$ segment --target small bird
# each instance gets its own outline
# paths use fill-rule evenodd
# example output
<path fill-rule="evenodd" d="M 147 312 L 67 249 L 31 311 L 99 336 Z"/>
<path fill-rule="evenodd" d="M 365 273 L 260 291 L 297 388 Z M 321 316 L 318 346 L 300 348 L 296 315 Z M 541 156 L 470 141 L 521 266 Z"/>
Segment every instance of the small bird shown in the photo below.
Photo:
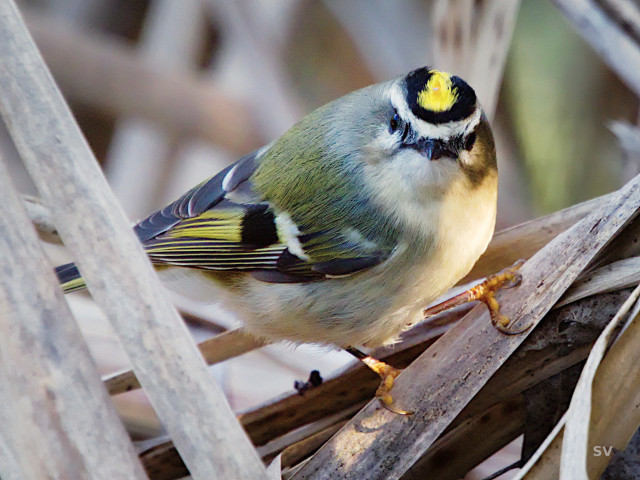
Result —
<path fill-rule="evenodd" d="M 373 347 L 394 342 L 400 333 L 422 318 L 422 308 L 450 288 L 469 272 L 490 241 L 495 225 L 498 177 L 495 148 L 491 129 L 473 90 L 462 78 L 425 66 L 395 79 L 360 89 L 315 110 L 272 143 L 245 156 L 133 227 L 152 262 L 166 273 L 180 267 L 186 277 L 198 277 L 210 296 L 239 314 L 248 332 L 265 339 L 328 344 L 346 348 L 384 378 L 377 395 L 387 408 L 396 411 L 389 391 L 399 371 L 360 352 L 357 347 Z M 84 283 L 74 263 L 56 268 L 64 291 L 84 289 Z"/>

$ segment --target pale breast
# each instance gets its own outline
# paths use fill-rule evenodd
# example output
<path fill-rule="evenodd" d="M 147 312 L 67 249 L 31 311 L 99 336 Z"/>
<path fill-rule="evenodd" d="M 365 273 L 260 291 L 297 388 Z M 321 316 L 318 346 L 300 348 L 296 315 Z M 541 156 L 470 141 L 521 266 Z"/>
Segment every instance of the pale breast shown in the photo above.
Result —
<path fill-rule="evenodd" d="M 442 202 L 440 218 L 439 235 L 440 239 L 438 243 L 446 264 L 442 266 L 449 270 L 454 283 L 468 273 L 480 256 L 486 249 L 493 235 L 495 226 L 497 197 L 497 189 L 495 185 L 498 176 L 491 175 L 486 178 L 483 184 L 474 189 L 462 184 L 455 185 L 447 194 Z"/>
<path fill-rule="evenodd" d="M 429 303 L 452 287 L 467 274 L 487 247 L 492 237 L 495 225 L 497 192 L 495 186 L 496 176 L 485 179 L 488 183 L 475 189 L 471 189 L 462 185 L 454 185 L 443 198 L 438 207 L 438 214 L 431 217 L 438 219 L 437 227 L 432 232 L 436 239 L 431 254 L 424 258 L 424 262 L 417 265 L 413 288 L 407 291 L 408 296 L 403 300 L 404 304 L 399 310 L 410 306 L 409 324 L 420 319 L 415 317 Z"/>

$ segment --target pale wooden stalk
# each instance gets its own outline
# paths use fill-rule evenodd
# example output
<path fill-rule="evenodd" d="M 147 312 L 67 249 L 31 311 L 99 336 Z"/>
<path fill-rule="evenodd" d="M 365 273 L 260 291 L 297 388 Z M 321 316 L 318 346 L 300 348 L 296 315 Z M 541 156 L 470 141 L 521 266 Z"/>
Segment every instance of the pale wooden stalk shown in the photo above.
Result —
<path fill-rule="evenodd" d="M 285 44 L 279 41 L 277 32 L 270 32 L 267 23 L 258 16 L 259 7 L 256 2 L 231 2 L 224 0 L 205 0 L 205 4 L 210 5 L 209 11 L 221 22 L 227 41 L 235 43 L 238 50 L 242 52 L 241 62 L 244 74 L 251 80 L 249 91 L 242 93 L 251 99 L 262 132 L 269 138 L 277 138 L 301 118 L 303 112 L 301 106 L 292 89 L 288 88 L 287 70 L 284 65 Z M 288 8 L 284 2 L 279 8 Z M 270 8 L 278 8 L 274 5 Z"/>
<path fill-rule="evenodd" d="M 620 311 L 597 340 L 582 371 L 565 418 L 565 423 L 560 466 L 560 478 L 564 480 L 599 477 L 610 459 L 591 459 L 593 451 L 590 447 L 594 445 L 611 445 L 622 451 L 640 423 L 640 412 L 638 408 L 640 400 L 640 373 L 636 367 L 640 357 L 637 346 L 640 339 L 640 317 L 637 310 L 632 315 L 630 327 L 622 332 L 606 358 L 606 363 L 603 358 L 616 334 L 616 329 L 625 320 L 626 314 Z M 636 303 L 640 295 L 639 285 L 624 305 Z M 609 434 L 609 443 L 600 443 L 605 432 Z M 596 376 L 600 380 L 599 391 L 595 387 Z M 591 471 L 587 474 L 587 463 L 590 463 Z M 607 384 L 604 390 L 602 383 Z"/>
<path fill-rule="evenodd" d="M 96 301 L 108 316 L 149 398 L 194 478 L 266 478 L 265 469 L 250 442 L 235 419 L 222 393 L 211 377 L 185 326 L 168 299 L 119 206 L 109 190 L 102 174 L 28 32 L 13 1 L 0 2 L 0 67 L 4 80 L 0 85 L 0 108 L 16 146 L 44 201 L 51 206 L 61 237 L 77 257 L 79 267 Z"/>
<path fill-rule="evenodd" d="M 486 309 L 479 305 L 445 334 L 427 351 L 411 364 L 397 380 L 396 403 L 405 406 L 410 400 L 417 414 L 409 418 L 395 415 L 381 408 L 377 402 L 372 402 L 316 453 L 294 477 L 298 479 L 349 478 L 364 476 L 371 479 L 398 478 L 422 455 L 502 364 L 525 339 L 531 330 L 518 335 L 506 337 L 491 326 Z M 636 178 L 615 194 L 612 201 L 556 238 L 527 262 L 521 269 L 523 280 L 520 287 L 501 292 L 499 299 L 504 314 L 515 320 L 514 329 L 536 325 L 586 266 L 636 214 L 640 204 L 640 176 Z"/>
<path fill-rule="evenodd" d="M 553 0 L 572 25 L 599 55 L 602 59 L 636 95 L 640 96 L 640 75 L 638 75 L 638 67 L 640 63 L 640 49 L 633 37 L 626 34 L 623 29 L 612 20 L 600 7 L 595 0 Z"/>
<path fill-rule="evenodd" d="M 197 345 L 205 361 L 209 365 L 213 365 L 248 352 L 265 345 L 265 342 L 254 337 L 239 329 L 226 332 L 204 341 Z M 132 370 L 125 370 L 125 371 L 105 376 L 103 379 L 105 385 L 110 395 L 114 395 L 126 392 L 140 388 L 140 384 Z"/>
<path fill-rule="evenodd" d="M 640 336 L 640 320 L 638 300 L 640 293 L 639 286 L 627 300 L 615 317 L 600 336 L 589 356 L 573 396 L 569 410 L 536 453 L 519 474 L 518 478 L 530 479 L 556 477 L 563 479 L 585 478 L 598 478 L 605 469 L 611 458 L 607 455 L 597 456 L 593 454 L 595 446 L 605 446 L 621 452 L 640 424 L 640 413 L 638 409 L 640 376 L 636 367 L 639 355 L 637 347 Z M 635 303 L 635 308 L 615 344 L 609 349 L 609 345 L 615 334 L 617 327 L 623 323 L 627 313 Z"/>
<path fill-rule="evenodd" d="M 632 257 L 632 258 L 621 260 L 605 266 L 591 273 L 585 275 L 581 275 L 578 279 L 556 304 L 554 308 L 558 308 L 589 296 L 619 290 L 625 288 L 632 287 L 640 283 L 640 257 Z"/>
<path fill-rule="evenodd" d="M 332 436 L 329 432 L 335 433 L 338 429 L 336 425 L 344 425 L 358 410 L 364 406 L 365 402 L 361 402 L 336 414 L 293 430 L 258 448 L 258 452 L 262 457 L 264 462 L 268 462 L 276 456 L 282 454 L 281 463 L 283 467 L 295 465 L 305 458 Z"/>
<path fill-rule="evenodd" d="M 312 453 L 323 445 L 327 441 L 341 428 L 348 422 L 344 420 L 327 427 L 305 438 L 299 442 L 293 444 L 284 449 L 281 454 L 281 463 L 284 470 L 282 476 L 284 480 L 293 475 L 286 475 L 292 471 L 286 469 L 299 464 Z"/>
<path fill-rule="evenodd" d="M 105 4 L 100 0 L 48 0 L 44 2 L 47 6 L 46 9 L 52 16 L 64 19 L 67 23 L 72 24 L 89 25 L 94 24 L 100 14 L 104 14 Z"/>
<path fill-rule="evenodd" d="M 402 480 L 411 480 L 423 478 L 431 478 L 441 480 L 457 480 L 463 478 L 470 470 L 522 434 L 525 422 L 525 403 L 523 394 L 519 394 L 509 399 L 498 402 L 486 410 L 478 413 L 444 434 L 438 439 L 424 456 L 403 475 Z"/>
<path fill-rule="evenodd" d="M 146 478 L 132 445 L 105 391 L 100 385 L 98 372 L 59 288 L 18 195 L 10 180 L 6 167 L 0 157 L 0 189 L 2 196 L 0 223 L 0 329 L 0 418 L 3 427 L 0 431 L 1 454 L 0 475 L 4 478 L 90 478 L 101 479 L 124 478 Z M 6 15 L 0 14 L 0 25 L 4 24 Z"/>
<path fill-rule="evenodd" d="M 600 0 L 599 4 L 606 10 L 610 17 L 612 17 L 619 25 L 623 26 L 624 30 L 638 42 L 640 42 L 640 5 L 634 0 Z"/>
<path fill-rule="evenodd" d="M 485 411 L 477 414 L 441 437 L 421 460 L 401 478 L 408 480 L 431 478 L 442 480 L 457 480 L 463 477 L 470 469 L 507 444 L 522 432 L 525 416 L 523 395 L 519 394 L 514 398 L 497 403 Z M 299 462 L 319 447 L 347 422 L 342 421 L 318 432 L 301 441 L 286 448 L 282 453 L 282 467 L 289 467 Z M 283 479 L 288 480 L 298 471 L 297 467 L 283 471 Z"/>
<path fill-rule="evenodd" d="M 17 459 L 12 454 L 4 436 L 0 435 L 0 474 L 4 480 L 22 480 L 24 477 Z M 9 425 L 9 420 L 1 419 L 4 414 L 0 409 L 0 419 L 6 427 Z"/>
<path fill-rule="evenodd" d="M 610 460 L 604 455 L 600 458 L 593 455 L 595 445 L 613 446 L 616 450 L 623 451 L 625 447 L 640 425 L 640 372 L 638 368 L 640 361 L 640 316 L 636 310 L 635 317 L 629 320 L 620 336 L 600 364 L 593 380 L 588 434 L 583 444 L 586 451 L 587 463 L 587 473 L 590 478 L 600 477 Z"/>
<path fill-rule="evenodd" d="M 429 12 L 423 3 L 415 0 L 409 0 L 402 3 L 402 8 L 397 8 L 397 4 L 383 0 L 352 0 L 345 2 L 338 2 L 331 0 L 324 0 L 324 5 L 343 26 L 355 44 L 363 58 L 377 79 L 386 79 L 402 74 L 432 61 L 428 52 L 432 51 L 430 39 L 432 35 L 429 26 Z M 407 48 L 407 45 L 415 45 L 421 48 Z"/>
<path fill-rule="evenodd" d="M 58 234 L 55 225 L 51 216 L 49 208 L 43 205 L 39 198 L 28 196 L 22 196 L 23 204 L 26 209 L 30 219 L 36 229 L 39 236 L 42 240 L 50 243 L 61 244 L 61 241 Z"/>
<path fill-rule="evenodd" d="M 171 174 L 170 164 L 175 144 L 173 135 L 169 135 L 152 122 L 140 117 L 124 117 L 119 119 L 112 136 L 106 161 L 105 174 L 114 192 L 122 203 L 130 218 L 141 218 L 157 207 L 158 190 L 166 185 L 165 177 Z M 171 0 L 159 0 L 152 3 L 146 16 L 141 37 L 138 44 L 139 60 L 150 67 L 176 73 L 194 71 L 196 58 L 201 46 L 205 27 L 202 6 L 198 0 L 185 0 L 178 2 Z"/>
<path fill-rule="evenodd" d="M 438 0 L 433 3 L 432 18 L 432 49 L 433 63 L 440 68 L 453 72 L 462 77 L 472 85 L 476 92 L 488 117 L 493 119 L 497 104 L 499 90 L 519 6 L 519 0 L 488 0 L 481 2 Z"/>
<path fill-rule="evenodd" d="M 89 35 L 40 15 L 31 10 L 26 10 L 26 16 L 29 28 L 58 83 L 70 100 L 103 110 L 114 115 L 138 115 L 156 123 L 169 131 L 183 135 L 200 137 L 241 155 L 260 146 L 261 142 L 253 116 L 245 104 L 232 98 L 210 82 L 193 74 L 168 72 L 161 68 L 154 68 L 142 63 L 132 48 L 114 39 Z"/>

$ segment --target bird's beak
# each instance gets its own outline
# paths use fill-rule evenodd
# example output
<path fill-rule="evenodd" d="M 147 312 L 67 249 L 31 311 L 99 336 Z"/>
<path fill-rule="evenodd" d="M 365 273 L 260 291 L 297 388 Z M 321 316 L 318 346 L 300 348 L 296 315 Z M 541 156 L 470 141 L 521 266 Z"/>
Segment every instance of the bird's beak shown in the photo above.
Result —
<path fill-rule="evenodd" d="M 440 142 L 435 140 L 429 139 L 425 139 L 420 149 L 429 161 L 438 159 L 447 153 Z"/>

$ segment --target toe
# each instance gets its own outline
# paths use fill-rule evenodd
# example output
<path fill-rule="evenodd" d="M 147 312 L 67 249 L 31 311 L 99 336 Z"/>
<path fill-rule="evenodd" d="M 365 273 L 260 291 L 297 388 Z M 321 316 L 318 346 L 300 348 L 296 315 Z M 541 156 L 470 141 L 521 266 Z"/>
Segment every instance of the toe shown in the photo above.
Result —
<path fill-rule="evenodd" d="M 384 377 L 381 384 L 376 392 L 376 397 L 384 408 L 394 413 L 402 415 L 411 415 L 415 412 L 400 409 L 395 406 L 393 398 L 390 392 L 393 387 L 396 378 L 402 371 L 391 367 L 390 369 Z"/>

